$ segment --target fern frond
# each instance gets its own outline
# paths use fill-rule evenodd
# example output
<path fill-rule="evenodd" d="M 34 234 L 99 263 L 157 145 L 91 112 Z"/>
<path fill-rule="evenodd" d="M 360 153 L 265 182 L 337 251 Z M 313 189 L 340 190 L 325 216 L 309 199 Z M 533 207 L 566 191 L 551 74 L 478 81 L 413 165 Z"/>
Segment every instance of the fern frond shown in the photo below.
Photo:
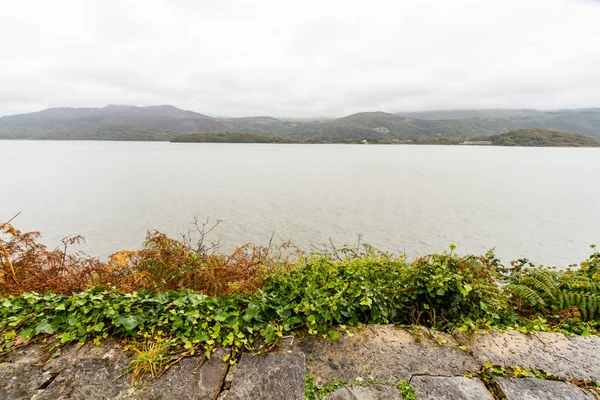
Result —
<path fill-rule="evenodd" d="M 532 289 L 535 289 L 538 293 L 542 293 L 546 295 L 551 298 L 555 298 L 553 292 L 554 288 L 553 286 L 549 286 L 543 281 L 539 280 L 532 276 L 525 276 L 520 280 L 519 284 L 526 286 Z"/>
<path fill-rule="evenodd" d="M 528 286 L 521 284 L 508 284 L 504 286 L 504 290 L 510 293 L 514 296 L 520 297 L 526 300 L 532 305 L 536 305 L 538 304 L 542 305 L 546 305 L 546 303 L 539 293 L 534 290 Z"/>
<path fill-rule="evenodd" d="M 567 309 L 571 307 L 576 307 L 580 310 L 583 321 L 587 321 L 598 320 L 600 312 L 600 294 L 596 293 L 591 293 L 586 290 L 577 291 L 573 290 L 567 290 L 563 289 L 563 290 L 556 291 L 554 305 L 553 303 L 553 308 L 561 310 Z"/>
<path fill-rule="evenodd" d="M 556 278 L 556 274 L 551 271 L 539 269 L 526 269 L 526 275 L 534 278 L 538 281 L 544 284 L 545 287 L 551 289 L 558 287 L 558 284 Z"/>

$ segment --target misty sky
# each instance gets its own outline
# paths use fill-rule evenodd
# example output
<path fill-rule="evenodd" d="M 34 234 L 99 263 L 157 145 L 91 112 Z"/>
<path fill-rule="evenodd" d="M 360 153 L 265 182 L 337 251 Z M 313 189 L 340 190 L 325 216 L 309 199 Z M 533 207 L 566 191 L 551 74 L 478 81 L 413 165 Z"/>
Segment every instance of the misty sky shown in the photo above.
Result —
<path fill-rule="evenodd" d="M 600 0 L 394 0 L 386 1 L 318 0 L 289 1 L 275 0 L 234 1 L 222 0 L 130 0 L 124 1 L 4 0 L 0 12 L 0 115 L 29 112 L 56 106 L 103 106 L 110 103 L 142 105 L 169 104 L 215 116 L 269 115 L 283 117 L 341 116 L 360 111 L 408 111 L 432 109 L 489 108 L 559 108 L 600 107 Z"/>

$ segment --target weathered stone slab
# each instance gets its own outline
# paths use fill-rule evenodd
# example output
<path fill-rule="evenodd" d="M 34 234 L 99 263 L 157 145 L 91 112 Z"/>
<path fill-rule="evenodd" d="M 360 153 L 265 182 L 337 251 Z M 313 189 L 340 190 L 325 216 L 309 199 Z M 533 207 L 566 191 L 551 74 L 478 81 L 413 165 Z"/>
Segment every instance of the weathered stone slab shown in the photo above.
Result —
<path fill-rule="evenodd" d="M 129 358 L 122 345 L 117 340 L 108 340 L 97 346 L 90 343 L 85 345 L 69 345 L 63 349 L 60 356 L 51 360 L 42 368 L 28 364 L 32 362 L 39 363 L 43 358 L 47 358 L 42 349 L 35 346 L 27 347 L 17 352 L 12 355 L 14 361 L 30 368 L 38 368 L 39 372 L 51 378 L 41 385 L 40 389 L 26 399 L 39 400 L 50 400 L 83 399 L 87 400 L 106 399 L 119 399 L 131 393 L 129 378 L 126 372 Z"/>
<path fill-rule="evenodd" d="M 304 399 L 304 379 L 306 374 L 305 357 L 301 354 L 268 353 L 263 355 L 254 356 L 249 354 L 243 354 L 239 362 L 236 373 L 226 400 L 244 400 L 248 399 L 277 400 L 284 399 L 289 400 Z"/>
<path fill-rule="evenodd" d="M 389 386 L 378 385 L 368 387 L 354 386 L 345 386 L 337 389 L 325 397 L 325 400 L 402 400 L 403 397 L 397 389 Z"/>
<path fill-rule="evenodd" d="M 471 336 L 464 343 L 472 352 L 478 363 L 489 363 L 507 366 L 519 366 L 525 368 L 537 368 L 551 373 L 562 379 L 583 379 L 593 381 L 600 381 L 600 336 L 577 336 L 569 337 L 562 334 L 541 332 L 529 335 L 523 334 L 515 331 L 497 332 L 493 331 Z"/>
<path fill-rule="evenodd" d="M 543 380 L 530 378 L 519 378 L 515 379 L 503 378 L 497 378 L 496 380 L 501 389 L 508 400 L 593 400 L 594 396 L 584 392 L 583 390 L 567 382 Z"/>
<path fill-rule="evenodd" d="M 11 352 L 1 357 L 0 358 L 1 361 L 9 363 L 21 364 L 42 365 L 46 361 L 49 356 L 40 345 L 36 344 L 30 344 L 28 345 L 16 348 L 17 349 L 13 348 Z"/>
<path fill-rule="evenodd" d="M 213 400 L 217 398 L 228 369 L 228 363 L 223 361 L 223 357 L 231 352 L 227 349 L 221 348 L 214 352 L 209 360 L 202 364 L 203 357 L 190 357 L 184 359 L 172 367 L 158 379 L 150 383 L 147 388 L 135 394 L 134 398 L 141 400 L 166 400 L 176 398 L 179 400 Z"/>
<path fill-rule="evenodd" d="M 431 338 L 424 331 L 420 336 L 420 340 L 416 341 L 413 333 L 393 326 L 371 325 L 358 329 L 352 329 L 353 336 L 343 335 L 338 341 L 328 341 L 316 336 L 306 338 L 298 347 L 306 355 L 307 369 L 318 384 L 328 384 L 333 381 L 340 380 L 352 381 L 359 377 L 390 381 L 395 384 L 416 374 L 459 376 L 465 371 L 477 371 L 479 367 L 470 354 L 452 345 L 454 339 L 449 335 L 435 332 L 435 338 Z M 447 341 L 442 347 L 437 339 Z"/>
<path fill-rule="evenodd" d="M 21 363 L 4 363 L 0 365 L 0 400 L 7 400 L 28 399 L 40 390 L 41 390 L 49 384 L 53 380 L 55 376 L 49 372 L 45 371 L 40 367 Z"/>
<path fill-rule="evenodd" d="M 129 379 L 126 373 L 127 362 L 112 361 L 108 358 L 91 358 L 79 361 L 63 369 L 47 387 L 31 397 L 31 400 L 106 400 L 123 399 L 127 397 L 131 391 Z"/>
<path fill-rule="evenodd" d="M 80 344 L 71 344 L 62 349 L 60 356 L 52 359 L 48 362 L 45 368 L 53 372 L 59 372 L 68 367 L 76 364 L 81 361 L 89 359 L 102 359 L 109 363 L 127 363 L 130 359 L 131 353 L 125 351 L 122 343 L 114 339 L 101 342 L 99 346 L 92 343 Z"/>
<path fill-rule="evenodd" d="M 492 400 L 492 396 L 480 380 L 472 378 L 468 378 L 460 376 L 451 377 L 429 376 L 415 376 L 410 381 L 410 386 L 414 389 L 416 396 L 419 400 Z"/>

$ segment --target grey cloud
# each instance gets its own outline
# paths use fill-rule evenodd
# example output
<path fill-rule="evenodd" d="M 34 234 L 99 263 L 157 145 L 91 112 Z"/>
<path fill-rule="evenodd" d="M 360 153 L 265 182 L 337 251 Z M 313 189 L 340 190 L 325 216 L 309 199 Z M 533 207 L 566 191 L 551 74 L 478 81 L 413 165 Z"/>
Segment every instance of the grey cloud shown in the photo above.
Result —
<path fill-rule="evenodd" d="M 340 116 L 357 111 L 380 110 L 392 112 L 431 109 L 484 108 L 559 108 L 600 106 L 600 1 L 588 0 L 519 0 L 487 1 L 473 0 L 401 2 L 386 0 L 363 2 L 305 0 L 297 3 L 263 0 L 253 2 L 233 1 L 102 0 L 45 2 L 41 0 L 13 0 L 6 3 L 0 16 L 0 115 L 32 111 L 51 106 L 101 106 L 111 103 L 146 105 L 167 103 L 211 115 L 228 116 L 267 115 L 290 117 Z"/>

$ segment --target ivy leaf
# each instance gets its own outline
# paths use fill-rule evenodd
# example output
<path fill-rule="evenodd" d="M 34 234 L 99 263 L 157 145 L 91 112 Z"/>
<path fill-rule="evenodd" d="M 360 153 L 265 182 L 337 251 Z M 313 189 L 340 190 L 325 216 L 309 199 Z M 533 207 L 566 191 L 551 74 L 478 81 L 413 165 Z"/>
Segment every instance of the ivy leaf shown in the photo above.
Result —
<path fill-rule="evenodd" d="M 46 321 L 42 321 L 37 325 L 35 329 L 36 333 L 40 333 L 41 332 L 49 334 L 51 334 L 55 331 L 54 330 L 50 324 Z"/>
<path fill-rule="evenodd" d="M 27 341 L 28 340 L 34 336 L 36 332 L 35 331 L 33 328 L 27 328 L 29 329 L 24 329 L 20 331 L 19 335 L 20 335 L 23 341 Z"/>
<path fill-rule="evenodd" d="M 102 322 L 100 322 L 94 326 L 94 330 L 97 332 L 99 332 L 103 329 L 105 324 Z"/>
<path fill-rule="evenodd" d="M 117 326 L 122 326 L 128 331 L 132 330 L 139 325 L 140 321 L 134 316 L 120 316 L 116 319 L 115 324 Z"/>
<path fill-rule="evenodd" d="M 340 333 L 338 331 L 331 329 L 333 330 L 329 330 L 328 333 L 331 340 L 338 340 L 340 337 Z"/>
<path fill-rule="evenodd" d="M 254 318 L 258 315 L 260 311 L 260 307 L 258 304 L 254 303 L 250 303 L 246 309 L 243 319 L 244 319 L 244 321 L 248 322 Z"/>

